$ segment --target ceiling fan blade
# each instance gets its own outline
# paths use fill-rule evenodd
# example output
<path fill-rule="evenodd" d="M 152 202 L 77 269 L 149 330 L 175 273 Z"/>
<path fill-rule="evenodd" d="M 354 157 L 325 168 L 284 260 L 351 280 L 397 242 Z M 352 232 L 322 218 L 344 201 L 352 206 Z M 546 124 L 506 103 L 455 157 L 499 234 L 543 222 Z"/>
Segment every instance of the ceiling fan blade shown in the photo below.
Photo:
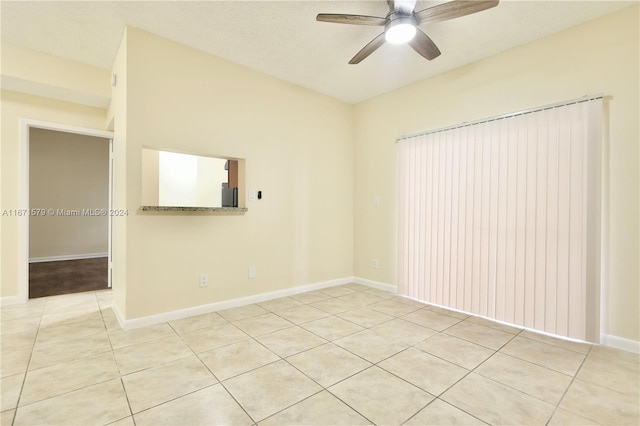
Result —
<path fill-rule="evenodd" d="M 387 18 L 375 17 L 371 16 L 359 15 L 337 14 L 328 14 L 322 13 L 317 15 L 316 19 L 317 21 L 334 23 L 349 24 L 360 25 L 383 26 L 387 24 L 388 20 Z"/>
<path fill-rule="evenodd" d="M 456 18 L 479 12 L 497 6 L 500 0 L 456 0 L 448 2 L 414 13 L 420 23 L 429 22 L 438 22 Z"/>
<path fill-rule="evenodd" d="M 377 49 L 382 46 L 385 42 L 385 35 L 386 34 L 382 33 L 379 35 L 361 49 L 349 62 L 349 64 L 357 64 L 366 58 Z"/>
<path fill-rule="evenodd" d="M 415 36 L 409 43 L 412 48 L 422 56 L 429 60 L 431 60 L 439 56 L 441 53 L 439 49 L 431 39 L 421 30 L 418 27 Z"/>

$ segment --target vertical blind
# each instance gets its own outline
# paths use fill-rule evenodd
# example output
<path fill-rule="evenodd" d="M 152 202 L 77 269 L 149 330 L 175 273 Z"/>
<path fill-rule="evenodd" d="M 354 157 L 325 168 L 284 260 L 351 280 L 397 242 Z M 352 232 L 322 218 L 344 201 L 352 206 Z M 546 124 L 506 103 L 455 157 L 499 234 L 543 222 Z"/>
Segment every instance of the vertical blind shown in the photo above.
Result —
<path fill-rule="evenodd" d="M 399 224 L 398 233 L 398 290 L 400 294 L 419 300 L 542 331 L 583 340 L 597 341 L 599 336 L 600 220 L 600 182 L 602 99 L 598 98 L 572 102 L 404 138 L 398 141 Z"/>

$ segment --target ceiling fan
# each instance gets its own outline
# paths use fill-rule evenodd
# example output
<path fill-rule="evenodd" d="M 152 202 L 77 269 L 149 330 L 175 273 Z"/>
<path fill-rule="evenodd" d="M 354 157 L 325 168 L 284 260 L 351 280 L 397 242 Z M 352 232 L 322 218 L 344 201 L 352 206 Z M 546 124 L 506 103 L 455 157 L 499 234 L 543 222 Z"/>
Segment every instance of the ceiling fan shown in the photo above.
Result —
<path fill-rule="evenodd" d="M 417 0 L 387 0 L 390 10 L 386 17 L 378 17 L 361 15 L 339 14 L 328 14 L 322 13 L 317 15 L 316 20 L 323 22 L 375 26 L 385 26 L 384 31 L 361 49 L 349 62 L 349 64 L 358 64 L 386 42 L 394 44 L 408 43 L 414 50 L 427 59 L 431 60 L 439 56 L 441 52 L 432 40 L 418 26 L 427 22 L 439 22 L 475 13 L 497 6 L 500 0 L 456 0 L 441 4 L 416 12 L 414 10 Z"/>

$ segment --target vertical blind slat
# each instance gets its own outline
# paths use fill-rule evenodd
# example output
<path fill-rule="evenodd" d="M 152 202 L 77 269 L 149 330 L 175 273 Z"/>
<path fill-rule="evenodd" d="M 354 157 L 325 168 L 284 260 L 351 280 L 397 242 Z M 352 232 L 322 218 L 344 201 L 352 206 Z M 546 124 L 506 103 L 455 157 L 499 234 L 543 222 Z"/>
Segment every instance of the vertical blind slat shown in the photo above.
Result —
<path fill-rule="evenodd" d="M 526 218 L 525 243 L 525 303 L 524 307 L 525 313 L 523 325 L 529 328 L 534 328 L 535 303 L 530 302 L 535 300 L 535 276 L 536 264 L 535 260 L 536 252 L 536 210 L 537 168 L 537 130 L 537 116 L 533 115 L 526 116 L 527 122 L 527 170 L 526 203 L 525 214 Z"/>
<path fill-rule="evenodd" d="M 455 308 L 459 310 L 464 310 L 465 278 L 465 260 L 467 236 L 466 228 L 467 208 L 467 169 L 466 165 L 468 164 L 467 157 L 467 148 L 466 131 L 459 132 L 461 149 L 460 160 L 460 213 L 458 225 L 459 232 L 458 265 L 457 278 L 458 282 L 457 287 L 457 295 Z"/>
<path fill-rule="evenodd" d="M 506 229 L 505 248 L 506 252 L 505 261 L 505 284 L 504 321 L 513 323 L 515 319 L 515 257 L 516 253 L 515 244 L 516 212 L 517 180 L 516 176 L 517 154 L 518 116 L 513 120 L 509 120 L 507 147 L 507 178 L 505 195 L 506 199 L 505 223 Z"/>
<path fill-rule="evenodd" d="M 514 323 L 524 324 L 525 312 L 526 291 L 525 282 L 526 274 L 525 270 L 526 260 L 526 226 L 527 218 L 526 214 L 527 192 L 527 176 L 528 172 L 527 163 L 527 136 L 526 117 L 519 117 L 518 124 L 517 155 L 516 178 L 516 198 L 515 241 L 515 267 L 514 280 L 516 288 L 514 296 L 515 314 Z"/>

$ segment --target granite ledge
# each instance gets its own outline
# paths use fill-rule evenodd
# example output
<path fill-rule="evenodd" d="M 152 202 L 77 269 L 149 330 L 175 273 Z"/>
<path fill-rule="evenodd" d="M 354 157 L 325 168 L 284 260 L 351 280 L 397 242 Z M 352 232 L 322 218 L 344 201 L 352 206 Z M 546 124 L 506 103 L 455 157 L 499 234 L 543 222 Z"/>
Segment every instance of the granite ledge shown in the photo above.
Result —
<path fill-rule="evenodd" d="M 245 207 L 193 207 L 161 206 L 141 206 L 141 210 L 144 212 L 204 212 L 202 213 L 211 212 L 243 213 L 249 210 Z"/>

